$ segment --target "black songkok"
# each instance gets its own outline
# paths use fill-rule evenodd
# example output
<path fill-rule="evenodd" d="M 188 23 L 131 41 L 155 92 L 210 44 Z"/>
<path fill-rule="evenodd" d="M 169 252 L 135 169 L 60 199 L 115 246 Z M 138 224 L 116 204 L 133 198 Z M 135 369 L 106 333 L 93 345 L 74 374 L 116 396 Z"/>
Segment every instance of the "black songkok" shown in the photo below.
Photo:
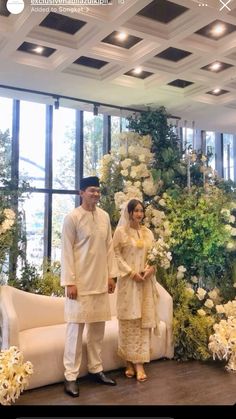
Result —
<path fill-rule="evenodd" d="M 80 188 L 81 190 L 85 190 L 87 188 L 92 186 L 97 187 L 101 186 L 100 185 L 99 182 L 99 178 L 96 176 L 91 176 L 89 177 L 88 177 L 81 179 L 80 184 Z"/>

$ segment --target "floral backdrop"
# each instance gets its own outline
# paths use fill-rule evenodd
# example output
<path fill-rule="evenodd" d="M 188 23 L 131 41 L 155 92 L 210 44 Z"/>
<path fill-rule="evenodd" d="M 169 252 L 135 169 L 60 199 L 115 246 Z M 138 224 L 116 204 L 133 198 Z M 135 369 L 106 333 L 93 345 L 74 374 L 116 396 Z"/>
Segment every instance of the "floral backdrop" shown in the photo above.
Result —
<path fill-rule="evenodd" d="M 236 372 L 236 185 L 230 181 L 226 182 L 219 178 L 209 165 L 209 155 L 205 156 L 201 150 L 184 149 L 172 126 L 168 124 L 168 116 L 164 107 L 158 110 L 142 113 L 137 117 L 131 117 L 129 123 L 131 131 L 119 134 L 119 149 L 104 156 L 100 164 L 101 194 L 101 206 L 109 213 L 114 230 L 118 221 L 122 204 L 129 199 L 136 197 L 145 203 L 145 224 L 153 231 L 156 241 L 148 256 L 149 263 L 157 265 L 157 279 L 173 297 L 174 311 L 173 328 L 174 334 L 175 358 L 183 360 L 194 359 L 204 360 L 218 359 L 223 361 L 227 370 Z M 9 186 L 8 194 L 0 196 L 0 282 L 5 283 L 5 267 L 8 263 L 9 250 L 15 251 L 15 262 L 19 254 L 23 256 L 20 214 L 14 208 L 14 197 Z M 18 348 L 13 347 L 1 352 L 0 381 L 0 404 L 12 404 L 27 386 L 29 377 L 33 371 L 32 365 L 27 361 L 24 365 L 22 355 Z M 51 295 L 64 295 L 60 284 L 60 265 L 56 262 L 42 261 L 42 273 L 25 261 L 20 280 L 7 279 L 9 284 L 28 291 Z"/>
<path fill-rule="evenodd" d="M 231 182 L 223 182 L 211 168 L 209 164 L 209 156 L 205 156 L 201 150 L 183 150 L 179 140 L 168 122 L 168 116 L 164 107 L 129 119 L 131 131 L 119 134 L 119 150 L 105 155 L 101 161 L 100 176 L 102 187 L 101 205 L 110 215 L 113 228 L 116 226 L 123 203 L 134 196 L 145 203 L 145 223 L 153 232 L 157 242 L 149 257 L 149 261 L 157 264 L 157 280 L 173 295 L 174 311 L 174 332 L 175 358 L 184 360 L 191 359 L 207 360 L 213 358 L 224 360 L 228 370 L 236 371 L 236 301 L 235 297 L 236 283 L 236 225 L 235 221 L 236 205 L 235 185 Z"/>

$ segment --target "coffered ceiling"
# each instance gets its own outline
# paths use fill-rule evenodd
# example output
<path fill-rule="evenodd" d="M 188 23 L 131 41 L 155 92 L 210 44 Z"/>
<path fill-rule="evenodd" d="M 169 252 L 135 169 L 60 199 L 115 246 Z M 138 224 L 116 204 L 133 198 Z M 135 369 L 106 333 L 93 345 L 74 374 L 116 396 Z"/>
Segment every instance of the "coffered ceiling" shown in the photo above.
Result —
<path fill-rule="evenodd" d="M 51 93 L 52 96 L 34 95 L 0 87 L 0 95 L 19 97 L 53 103 L 53 96 L 75 97 L 98 103 L 100 112 L 108 111 L 106 104 L 137 109 L 144 109 L 165 106 L 170 114 L 181 118 L 180 124 L 191 126 L 194 120 L 196 128 L 236 133 L 236 0 L 141 0 L 108 0 L 106 5 L 91 5 L 92 0 L 24 0 L 25 7 L 20 14 L 11 14 L 7 9 L 5 0 L 0 0 L 0 85 Z M 60 104 L 66 106 L 79 106 L 79 102 L 73 102 L 68 99 L 60 99 Z M 92 110 L 92 105 L 86 104 L 85 109 Z M 114 109 L 112 114 L 119 114 L 120 110 Z M 97 0 L 97 3 L 106 3 L 106 0 Z"/>

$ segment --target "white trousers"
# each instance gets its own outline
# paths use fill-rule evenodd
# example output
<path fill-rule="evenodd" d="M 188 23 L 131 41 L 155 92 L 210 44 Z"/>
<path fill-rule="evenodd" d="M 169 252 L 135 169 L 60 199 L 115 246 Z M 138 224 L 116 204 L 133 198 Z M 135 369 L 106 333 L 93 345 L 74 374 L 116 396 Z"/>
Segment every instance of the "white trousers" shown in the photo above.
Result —
<path fill-rule="evenodd" d="M 65 373 L 64 373 L 66 380 L 73 381 L 77 379 L 79 375 L 79 372 L 82 360 L 82 337 L 85 323 L 67 323 L 65 340 L 64 361 Z M 88 367 L 88 371 L 92 373 L 96 373 L 103 370 L 101 354 L 105 328 L 105 322 L 97 322 L 93 323 L 86 323 L 87 331 L 87 347 Z"/>

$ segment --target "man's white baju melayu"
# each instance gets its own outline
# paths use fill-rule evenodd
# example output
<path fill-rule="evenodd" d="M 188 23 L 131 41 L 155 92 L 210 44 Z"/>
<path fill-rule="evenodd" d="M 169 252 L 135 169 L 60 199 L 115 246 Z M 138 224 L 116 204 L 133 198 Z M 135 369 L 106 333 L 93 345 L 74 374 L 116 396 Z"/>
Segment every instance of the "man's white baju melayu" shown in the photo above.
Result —
<path fill-rule="evenodd" d="M 113 248 L 110 221 L 108 214 L 98 207 L 93 211 L 87 211 L 81 206 L 72 211 L 65 217 L 62 234 L 61 281 L 61 286 L 76 285 L 77 289 L 77 300 L 66 298 L 65 305 L 65 320 L 68 322 L 67 327 L 67 336 L 64 356 L 65 374 L 65 378 L 69 381 L 77 379 L 82 357 L 82 335 L 85 322 L 88 328 L 87 339 L 88 367 L 89 372 L 96 373 L 102 371 L 101 350 L 105 327 L 105 321 L 111 319 L 108 289 L 108 278 L 117 276 L 117 268 Z"/>

